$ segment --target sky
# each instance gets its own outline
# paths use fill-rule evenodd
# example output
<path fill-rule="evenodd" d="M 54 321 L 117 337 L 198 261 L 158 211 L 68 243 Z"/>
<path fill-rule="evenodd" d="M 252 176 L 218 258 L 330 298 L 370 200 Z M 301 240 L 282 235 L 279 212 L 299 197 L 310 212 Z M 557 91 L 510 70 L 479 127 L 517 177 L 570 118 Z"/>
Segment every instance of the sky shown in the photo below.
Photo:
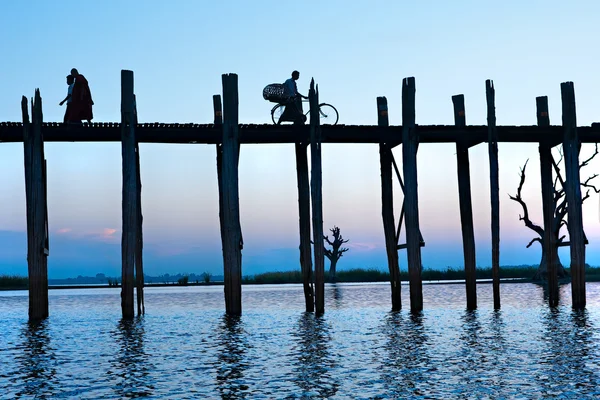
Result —
<path fill-rule="evenodd" d="M 262 99 L 262 89 L 266 84 L 283 82 L 295 70 L 300 70 L 299 91 L 306 95 L 311 77 L 319 84 L 320 100 L 334 105 L 340 113 L 339 124 L 377 124 L 376 96 L 387 96 L 391 125 L 401 125 L 401 79 L 412 76 L 416 79 L 416 124 L 453 124 L 452 94 L 465 94 L 466 124 L 486 124 L 485 79 L 495 80 L 497 125 L 535 125 L 535 96 L 548 95 L 551 124 L 561 123 L 560 82 L 574 81 L 579 127 L 600 120 L 597 95 L 600 91 L 598 50 L 600 1 L 526 1 L 312 1 L 153 1 L 51 2 L 36 0 L 26 2 L 3 2 L 0 23 L 0 121 L 21 121 L 20 99 L 40 88 L 45 121 L 62 121 L 64 109 L 58 104 L 66 94 L 65 77 L 73 66 L 88 78 L 94 100 L 94 121 L 120 121 L 120 70 L 134 70 L 139 122 L 212 123 L 212 95 L 222 93 L 221 74 L 239 74 L 239 120 L 243 123 L 269 123 L 272 104 Z M 215 145 L 140 144 L 145 272 L 150 275 L 185 273 L 222 274 Z M 120 276 L 121 194 L 121 143 L 46 143 L 50 237 L 49 278 L 102 274 Z M 299 269 L 297 193 L 293 144 L 241 146 L 239 176 L 241 222 L 244 241 L 242 274 Z M 377 145 L 324 144 L 322 149 L 324 231 L 338 225 L 350 249 L 340 261 L 338 269 L 357 267 L 387 269 L 381 214 L 379 157 Z M 421 250 L 424 268 L 463 267 L 455 152 L 454 144 L 421 144 L 418 154 L 420 228 L 427 245 Z M 520 206 L 508 198 L 518 187 L 520 166 L 529 158 L 524 194 L 533 222 L 542 223 L 538 153 L 536 144 L 499 144 L 501 225 L 501 265 L 538 264 L 541 254 L 540 245 L 524 248 L 534 236 L 519 220 Z M 26 274 L 26 222 L 22 143 L 0 143 L 0 274 Z M 470 148 L 477 266 L 491 266 L 489 171 L 486 143 Z M 584 228 L 588 237 L 587 262 L 600 266 L 600 199 L 594 194 L 584 205 Z M 396 181 L 394 189 L 395 215 L 397 223 L 403 195 Z M 582 178 L 598 171 L 600 159 L 582 171 Z M 568 247 L 559 249 L 563 263 L 569 264 Z M 406 252 L 400 251 L 400 270 L 406 270 Z M 585 144 L 581 156 L 589 155 L 594 148 Z M 401 165 L 400 146 L 393 151 Z"/>

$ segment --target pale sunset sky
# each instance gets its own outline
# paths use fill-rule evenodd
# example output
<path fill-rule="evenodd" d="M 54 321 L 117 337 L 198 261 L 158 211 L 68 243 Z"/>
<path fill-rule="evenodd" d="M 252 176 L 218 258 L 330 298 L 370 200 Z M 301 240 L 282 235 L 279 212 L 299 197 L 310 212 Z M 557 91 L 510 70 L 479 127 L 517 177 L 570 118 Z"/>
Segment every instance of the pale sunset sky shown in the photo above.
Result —
<path fill-rule="evenodd" d="M 65 77 L 74 66 L 88 78 L 94 100 L 94 121 L 120 121 L 120 70 L 134 70 L 139 122 L 212 123 L 212 95 L 221 93 L 221 73 L 239 74 L 239 120 L 244 123 L 270 123 L 271 104 L 261 98 L 264 85 L 286 80 L 294 69 L 300 70 L 299 91 L 306 95 L 311 77 L 319 84 L 321 100 L 337 106 L 341 124 L 377 124 L 376 96 L 388 97 L 390 124 L 401 125 L 401 79 L 415 76 L 417 124 L 453 124 L 452 94 L 465 94 L 467 124 L 486 124 L 485 79 L 494 79 L 498 125 L 535 125 L 535 96 L 548 95 L 551 124 L 561 124 L 560 82 L 574 81 L 579 127 L 600 121 L 598 53 L 600 2 L 596 1 L 402 1 L 151 1 L 36 1 L 1 3 L 0 20 L 0 121 L 21 121 L 20 96 L 33 96 L 36 87 L 42 92 L 44 121 L 62 121 L 64 110 L 58 103 L 66 96 Z M 149 274 L 202 273 L 222 274 L 215 145 L 173 145 L 141 144 L 141 166 L 145 272 Z M 121 143 L 46 143 L 51 250 L 48 267 L 50 278 L 102 274 L 120 275 L 121 195 Z M 243 274 L 299 269 L 297 193 L 293 144 L 285 145 L 242 145 L 239 165 L 240 211 L 244 239 Z M 339 225 L 350 249 L 339 262 L 339 269 L 358 267 L 387 269 L 381 214 L 379 157 L 377 145 L 323 145 L 323 191 L 324 229 Z M 424 268 L 463 267 L 458 198 L 455 145 L 420 145 L 418 156 L 420 222 L 426 245 L 421 251 Z M 530 158 L 524 192 L 533 221 L 542 223 L 538 153 L 536 144 L 500 144 L 501 265 L 536 264 L 540 259 L 540 245 L 524 248 L 534 235 L 519 220 L 520 206 L 507 198 L 517 190 L 520 166 Z M 0 274 L 26 274 L 26 222 L 22 143 L 0 143 Z M 477 266 L 491 265 L 488 145 L 484 143 L 470 149 Z M 599 196 L 593 195 L 584 205 L 584 226 L 588 237 L 587 262 L 600 266 Z M 403 193 L 395 183 L 395 216 L 398 220 Z M 582 171 L 582 178 L 599 171 L 600 158 Z M 568 248 L 560 249 L 561 260 L 568 266 Z M 400 251 L 401 270 L 406 270 L 406 251 Z M 584 145 L 581 156 L 589 155 L 594 148 Z M 401 147 L 393 151 L 401 164 Z"/>

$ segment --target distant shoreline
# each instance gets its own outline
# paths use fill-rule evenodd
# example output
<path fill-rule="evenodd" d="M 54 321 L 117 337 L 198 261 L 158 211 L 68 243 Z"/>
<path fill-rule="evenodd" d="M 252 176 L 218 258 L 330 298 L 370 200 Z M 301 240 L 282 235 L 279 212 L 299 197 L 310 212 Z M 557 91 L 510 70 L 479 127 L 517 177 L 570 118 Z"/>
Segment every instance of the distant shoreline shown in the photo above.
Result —
<path fill-rule="evenodd" d="M 223 286 L 222 276 L 215 276 L 205 273 L 207 275 L 184 274 L 157 276 L 145 276 L 146 281 L 144 288 L 158 287 Z M 83 277 L 64 279 L 68 282 L 49 283 L 49 290 L 68 289 L 96 289 L 121 287 L 121 283 L 119 278 L 106 277 L 102 274 L 98 274 L 96 278 L 90 277 Z M 335 282 L 340 283 L 357 283 L 390 282 L 389 272 L 376 269 L 357 268 L 337 271 Z M 300 270 L 271 272 L 242 277 L 242 285 L 287 284 L 303 284 L 303 276 Z M 441 284 L 465 284 L 465 270 L 450 268 L 445 270 L 422 269 L 421 275 L 424 285 Z M 538 269 L 537 266 L 524 266 L 510 266 L 500 267 L 501 283 L 537 283 L 543 286 L 546 282 L 532 280 Z M 28 277 L 0 275 L 0 291 L 15 290 L 27 290 L 28 284 Z M 492 283 L 492 273 L 491 268 L 480 268 L 476 271 L 478 284 L 485 284 Z M 600 281 L 600 267 L 592 267 L 588 265 L 586 269 L 586 282 Z M 408 271 L 401 271 L 400 281 L 404 284 L 408 283 Z M 561 284 L 570 282 L 570 277 L 560 280 Z M 326 272 L 325 281 L 330 282 Z"/>
<path fill-rule="evenodd" d="M 99 284 L 90 284 L 86 285 L 49 285 L 48 290 L 74 289 L 120 289 L 122 286 L 111 286 Z M 180 288 L 185 287 L 210 286 L 223 286 L 224 282 L 212 282 L 208 283 L 189 283 L 185 285 L 181 285 L 176 283 L 166 283 L 146 284 L 143 288 L 172 287 Z M 422 285 L 456 285 L 465 284 L 465 281 L 455 280 L 446 280 L 423 281 Z M 535 283 L 544 284 L 541 282 L 536 282 L 529 278 L 502 278 L 499 282 L 504 284 L 511 283 Z M 292 282 L 286 282 L 282 283 L 243 283 L 242 286 L 248 286 L 255 285 L 259 286 L 268 285 L 299 285 L 302 283 Z M 390 282 L 378 281 L 350 282 L 338 282 L 334 283 L 326 282 L 326 285 L 343 284 L 357 284 L 378 283 L 385 284 Z M 29 290 L 25 287 L 16 288 L 0 288 L 0 291 L 14 291 Z M 488 279 L 477 280 L 477 284 L 492 284 L 493 282 Z M 408 285 L 409 281 L 401 280 L 402 284 Z M 571 280 L 563 280 L 561 284 L 569 283 Z M 586 282 L 595 282 L 593 281 Z"/>

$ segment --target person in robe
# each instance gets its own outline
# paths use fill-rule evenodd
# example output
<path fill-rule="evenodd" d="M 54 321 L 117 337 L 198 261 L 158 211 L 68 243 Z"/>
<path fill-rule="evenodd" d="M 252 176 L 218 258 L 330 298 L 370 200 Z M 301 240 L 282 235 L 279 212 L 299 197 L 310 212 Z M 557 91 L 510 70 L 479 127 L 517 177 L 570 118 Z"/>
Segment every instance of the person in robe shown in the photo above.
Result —
<path fill-rule="evenodd" d="M 80 122 L 85 119 L 89 124 L 93 118 L 92 107 L 94 104 L 87 79 L 74 68 L 73 68 L 70 73 L 74 78 L 74 84 L 71 97 L 70 108 L 68 119 L 69 122 Z"/>

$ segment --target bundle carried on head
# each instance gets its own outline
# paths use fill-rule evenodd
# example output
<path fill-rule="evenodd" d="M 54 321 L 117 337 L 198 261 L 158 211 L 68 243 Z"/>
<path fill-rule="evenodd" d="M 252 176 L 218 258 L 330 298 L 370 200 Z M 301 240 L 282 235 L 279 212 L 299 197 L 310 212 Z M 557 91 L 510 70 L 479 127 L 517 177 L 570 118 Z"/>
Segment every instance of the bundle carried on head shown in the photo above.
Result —
<path fill-rule="evenodd" d="M 263 98 L 268 101 L 278 103 L 283 101 L 286 99 L 285 92 L 283 84 L 276 83 L 272 84 L 266 86 L 263 90 Z"/>

